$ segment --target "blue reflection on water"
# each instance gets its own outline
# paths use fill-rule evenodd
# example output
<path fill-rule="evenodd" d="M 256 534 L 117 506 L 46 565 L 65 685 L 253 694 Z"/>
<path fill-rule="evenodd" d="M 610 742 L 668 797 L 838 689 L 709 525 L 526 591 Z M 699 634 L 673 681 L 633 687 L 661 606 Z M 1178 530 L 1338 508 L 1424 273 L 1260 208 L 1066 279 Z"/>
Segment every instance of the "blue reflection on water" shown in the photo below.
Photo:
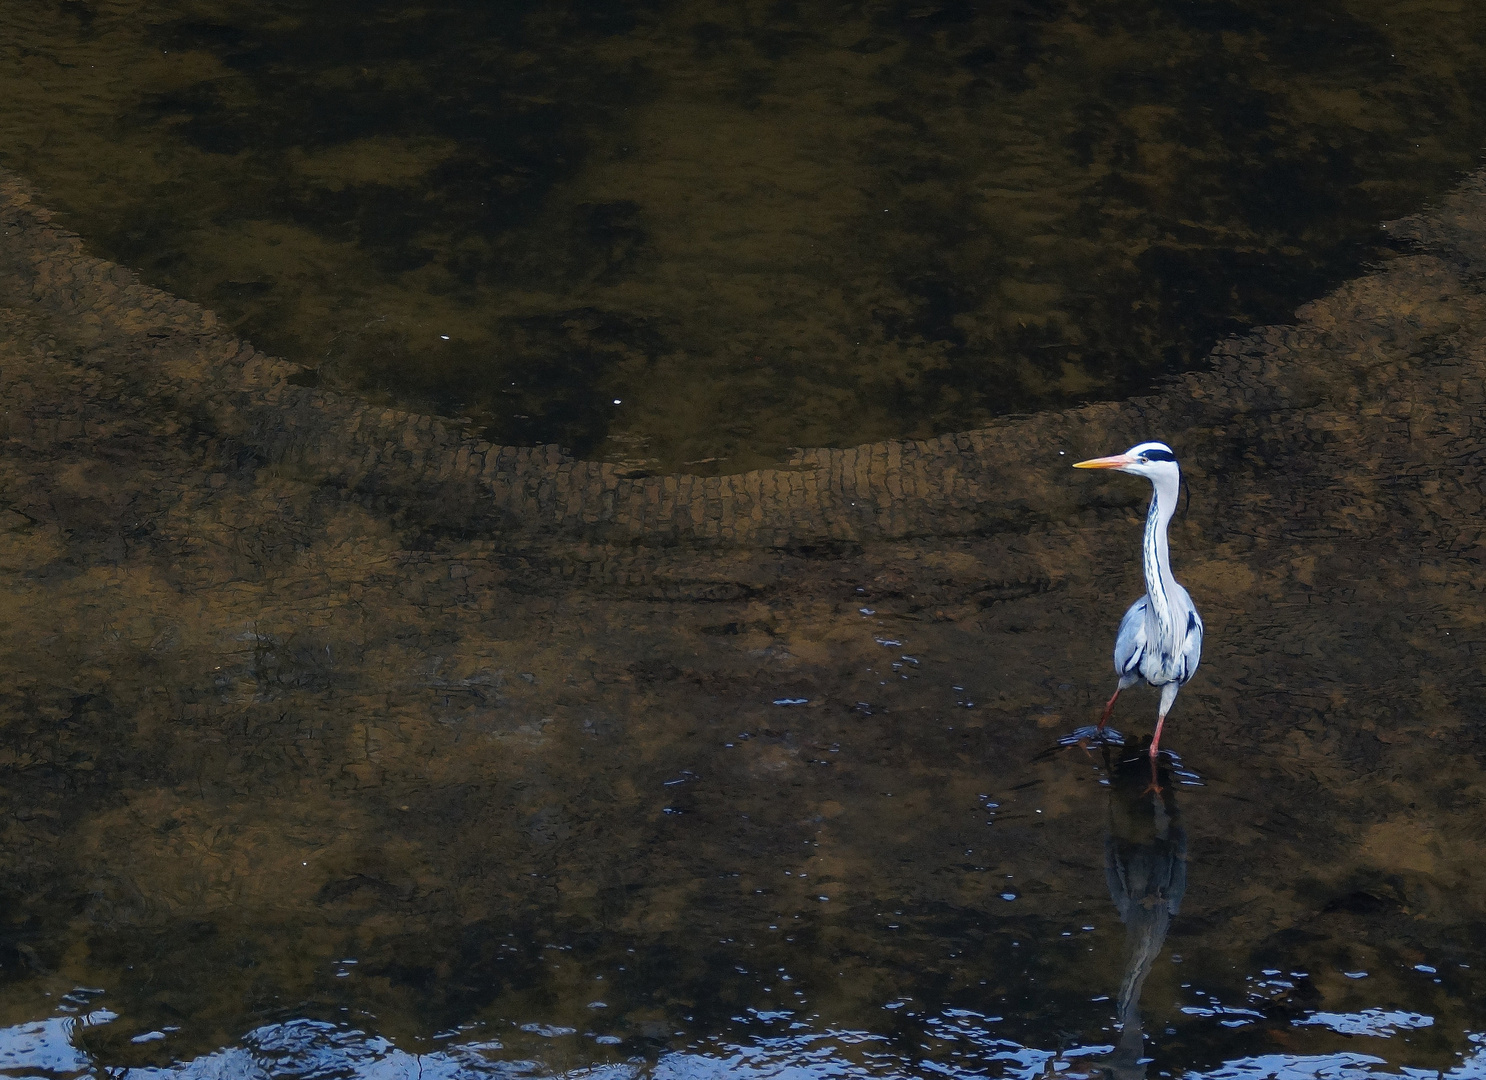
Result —
<path fill-rule="evenodd" d="M 1321 1025 L 1344 1035 L 1367 1035 L 1379 1037 L 1387 1037 L 1402 1029 L 1414 1029 L 1432 1026 L 1434 1022 L 1432 1017 L 1408 1011 L 1373 1008 L 1354 1013 L 1317 1012 L 1294 1022 L 1298 1025 Z"/>
<path fill-rule="evenodd" d="M 745 1042 L 714 1038 L 651 1059 L 604 1060 L 592 1036 L 562 1033 L 564 1066 L 556 1067 L 527 1048 L 514 1051 L 493 1038 L 474 1039 L 421 1054 L 406 1052 L 386 1038 L 348 1025 L 303 1018 L 264 1026 L 247 1034 L 239 1045 L 167 1066 L 107 1069 L 108 1076 L 138 1080 L 231 1080 L 341 1078 L 352 1080 L 480 1080 L 491 1078 L 585 1077 L 594 1080 L 705 1080 L 726 1077 L 836 1080 L 840 1078 L 1005 1077 L 1026 1080 L 1053 1074 L 1076 1077 L 1101 1075 L 1102 1060 L 1114 1046 L 1092 1045 L 1054 1050 L 1023 1046 L 994 1032 L 1000 1017 L 951 1009 L 927 1022 L 935 1045 L 919 1058 L 889 1036 L 865 1031 L 817 1029 L 799 1019 L 777 1024 L 778 1036 L 764 1030 Z M 99 1074 L 105 1067 L 73 1043 L 80 1030 L 119 1019 L 106 1009 L 83 1016 L 59 1016 L 0 1029 L 0 1074 L 75 1078 Z M 1267 1054 L 1234 1059 L 1208 1071 L 1182 1071 L 1183 1080 L 1345 1080 L 1424 1075 L 1422 1070 L 1387 1065 L 1386 1060 L 1362 1051 L 1319 1054 Z M 1422 1027 L 1427 1018 L 1372 1009 L 1355 1014 L 1315 1014 L 1298 1024 L 1369 1034 L 1383 1038 L 1400 1027 Z M 1477 1048 L 1443 1076 L 1452 1080 L 1486 1077 L 1486 1053 L 1477 1034 L 1465 1037 Z"/>
<path fill-rule="evenodd" d="M 62 1016 L 0 1029 L 0 1069 L 8 1074 L 28 1069 L 48 1073 L 67 1075 L 87 1070 L 92 1063 L 89 1058 L 72 1045 L 73 1028 L 82 1021 L 72 1016 Z"/>

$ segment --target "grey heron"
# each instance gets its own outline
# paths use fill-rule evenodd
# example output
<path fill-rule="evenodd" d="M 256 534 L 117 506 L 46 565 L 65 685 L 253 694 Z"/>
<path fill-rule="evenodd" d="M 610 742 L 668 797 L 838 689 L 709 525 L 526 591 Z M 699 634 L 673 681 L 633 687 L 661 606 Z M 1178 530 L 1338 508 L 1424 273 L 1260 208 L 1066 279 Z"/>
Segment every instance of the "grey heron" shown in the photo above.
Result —
<path fill-rule="evenodd" d="M 1148 478 L 1154 489 L 1145 527 L 1142 548 L 1143 569 L 1148 592 L 1126 610 L 1118 630 L 1113 656 L 1118 683 L 1098 722 L 1101 734 L 1121 692 L 1142 679 L 1160 690 L 1159 715 L 1149 750 L 1153 776 L 1163 724 L 1180 688 L 1196 672 L 1201 654 L 1203 624 L 1186 589 L 1176 582 L 1170 566 L 1167 529 L 1176 507 L 1181 475 L 1175 455 L 1166 444 L 1153 441 L 1138 444 L 1122 454 L 1077 462 L 1074 468 L 1111 469 Z"/>

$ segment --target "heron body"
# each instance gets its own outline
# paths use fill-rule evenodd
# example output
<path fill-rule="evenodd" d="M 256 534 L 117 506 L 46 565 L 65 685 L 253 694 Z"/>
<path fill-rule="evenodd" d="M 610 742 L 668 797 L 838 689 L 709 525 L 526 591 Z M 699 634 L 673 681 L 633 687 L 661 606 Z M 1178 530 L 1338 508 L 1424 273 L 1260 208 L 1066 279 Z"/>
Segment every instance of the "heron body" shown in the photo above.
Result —
<path fill-rule="evenodd" d="M 1181 473 L 1173 452 L 1162 442 L 1144 442 L 1119 455 L 1079 462 L 1074 467 L 1110 469 L 1147 477 L 1154 486 L 1142 542 L 1142 564 L 1148 592 L 1129 607 L 1121 621 L 1114 646 L 1114 664 L 1118 679 L 1117 689 L 1107 703 L 1098 725 L 1101 731 L 1109 719 L 1120 692 L 1142 680 L 1161 691 L 1158 719 L 1149 754 L 1155 762 L 1162 728 L 1180 687 L 1196 672 L 1201 652 L 1203 624 L 1186 589 L 1175 580 L 1170 565 L 1167 527 L 1176 508 Z"/>

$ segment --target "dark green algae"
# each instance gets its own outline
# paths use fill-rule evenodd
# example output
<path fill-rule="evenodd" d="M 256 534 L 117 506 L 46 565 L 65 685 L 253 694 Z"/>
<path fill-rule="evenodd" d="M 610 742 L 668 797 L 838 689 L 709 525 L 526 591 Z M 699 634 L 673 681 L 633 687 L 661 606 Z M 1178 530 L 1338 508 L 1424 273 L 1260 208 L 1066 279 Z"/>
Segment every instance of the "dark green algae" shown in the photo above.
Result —
<path fill-rule="evenodd" d="M 8 4 L 0 16 L 0 162 L 30 178 L 98 251 L 215 310 L 259 344 L 304 366 L 303 379 L 478 422 L 495 444 L 552 442 L 642 470 L 736 471 L 781 458 L 788 446 L 839 445 L 964 429 L 999 414 L 1124 395 L 1200 363 L 1215 339 L 1257 323 L 1272 323 L 1385 252 L 1375 223 L 1414 210 L 1477 162 L 1486 134 L 1486 12 L 1466 2 L 853 3 L 226 3 L 69 2 Z"/>

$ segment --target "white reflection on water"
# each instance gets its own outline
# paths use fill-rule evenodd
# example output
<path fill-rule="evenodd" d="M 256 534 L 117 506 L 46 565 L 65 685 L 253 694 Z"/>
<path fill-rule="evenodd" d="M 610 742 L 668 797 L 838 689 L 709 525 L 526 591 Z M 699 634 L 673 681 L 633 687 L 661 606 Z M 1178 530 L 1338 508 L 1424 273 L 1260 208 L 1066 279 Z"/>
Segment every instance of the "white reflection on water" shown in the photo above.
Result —
<path fill-rule="evenodd" d="M 1000 1018 L 973 1016 L 956 1009 L 950 1025 L 958 1050 L 917 1059 L 884 1035 L 846 1030 L 811 1031 L 794 1022 L 792 1033 L 733 1044 L 720 1040 L 647 1060 L 600 1062 L 557 1070 L 544 1061 L 514 1056 L 496 1040 L 473 1041 L 422 1054 L 407 1053 L 382 1037 L 346 1025 L 303 1019 L 262 1026 L 245 1036 L 241 1045 L 166 1066 L 106 1069 L 73 1042 L 78 1029 L 118 1019 L 113 1013 L 101 1009 L 85 1017 L 59 1016 L 0 1029 L 0 1075 L 11 1077 L 40 1074 L 56 1080 L 106 1074 L 124 1080 L 309 1080 L 334 1077 L 349 1080 L 476 1080 L 557 1077 L 590 1080 L 704 1080 L 727 1077 L 824 1080 L 994 1076 L 1029 1080 L 1058 1072 L 1077 1077 L 1101 1074 L 1099 1059 L 1114 1049 L 1106 1044 L 1046 1051 L 993 1036 L 984 1025 Z M 1270 1054 L 1234 1059 L 1212 1070 L 1181 1072 L 1182 1080 L 1357 1080 L 1441 1075 L 1446 1080 L 1486 1079 L 1486 1052 L 1480 1035 L 1468 1035 L 1476 1050 L 1446 1073 L 1389 1065 L 1384 1059 L 1366 1053 Z M 1315 1014 L 1299 1024 L 1385 1038 L 1396 1030 L 1431 1026 L 1430 1017 L 1371 1008 L 1355 1014 Z M 579 1037 L 567 1056 L 583 1056 Z"/>
<path fill-rule="evenodd" d="M 0 1069 L 8 1074 L 28 1069 L 65 1075 L 81 1072 L 89 1068 L 92 1063 L 88 1057 L 73 1047 L 71 1038 L 74 1027 L 79 1021 L 70 1015 L 0 1029 Z"/>
<path fill-rule="evenodd" d="M 1380 1076 L 1409 1075 L 1377 1072 L 1372 1066 L 1385 1064 L 1382 1059 L 1359 1053 L 1336 1053 L 1327 1055 L 1300 1056 L 1279 1054 L 1263 1055 L 1235 1060 L 1205 1074 L 1191 1073 L 1187 1076 L 1203 1075 L 1213 1080 L 1326 1080 L 1349 1080 Z"/>
<path fill-rule="evenodd" d="M 1294 1022 L 1297 1026 L 1320 1025 L 1344 1035 L 1367 1035 L 1381 1037 L 1389 1037 L 1397 1030 L 1431 1027 L 1434 1022 L 1433 1017 L 1413 1012 L 1372 1008 L 1356 1013 L 1341 1013 L 1317 1012 Z"/>

